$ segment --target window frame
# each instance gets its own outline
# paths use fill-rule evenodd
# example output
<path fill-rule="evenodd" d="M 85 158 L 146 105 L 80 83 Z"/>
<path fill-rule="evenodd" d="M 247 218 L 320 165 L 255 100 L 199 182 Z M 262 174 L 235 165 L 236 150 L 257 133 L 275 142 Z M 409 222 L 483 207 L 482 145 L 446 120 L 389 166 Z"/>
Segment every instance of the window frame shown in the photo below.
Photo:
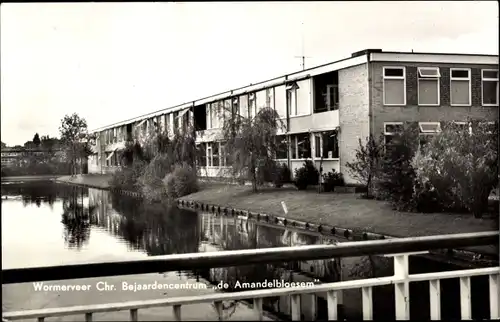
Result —
<path fill-rule="evenodd" d="M 440 106 L 440 81 L 441 77 L 440 68 L 438 67 L 418 67 L 417 70 L 417 90 L 418 102 L 418 106 Z M 436 82 L 437 90 L 437 104 L 424 104 L 420 102 L 420 83 L 421 81 L 428 82 L 434 81 Z M 426 75 L 426 76 L 422 75 L 421 72 L 423 70 L 433 70 L 437 71 L 437 75 L 433 76 Z"/>
<path fill-rule="evenodd" d="M 386 136 L 394 136 L 398 134 L 398 132 L 388 132 L 387 129 L 387 125 L 399 125 L 404 126 L 404 122 L 399 121 L 397 122 L 384 122 L 384 149 L 387 144 Z"/>
<path fill-rule="evenodd" d="M 290 134 L 291 139 L 293 139 L 291 143 L 290 148 L 291 149 L 293 148 L 295 152 L 296 158 L 293 158 L 293 151 L 290 151 L 290 160 L 295 161 L 299 160 L 299 161 L 303 160 L 312 159 L 313 157 L 312 149 L 311 134 L 310 132 L 300 132 L 298 133 Z M 309 152 L 310 156 L 305 158 L 300 158 L 299 155 L 299 145 L 298 136 L 306 136 L 309 141 Z"/>
<path fill-rule="evenodd" d="M 419 139 L 418 143 L 418 147 L 419 151 L 423 146 L 421 144 L 421 137 L 426 137 L 433 136 L 437 135 L 442 132 L 441 123 L 439 122 L 418 122 L 419 128 L 419 134 L 418 139 Z M 432 125 L 430 124 L 434 124 L 438 125 L 438 127 L 436 131 L 434 132 L 423 130 L 422 125 Z"/>
<path fill-rule="evenodd" d="M 407 104 L 406 81 L 406 66 L 383 66 L 382 74 L 383 92 L 382 90 L 383 105 L 386 106 L 406 106 Z M 391 104 L 386 102 L 386 97 L 385 93 L 386 87 L 385 82 L 387 80 L 403 80 L 403 94 L 404 99 L 403 104 Z M 386 76 L 384 72 L 388 69 L 399 69 L 403 71 L 403 76 Z"/>
<path fill-rule="evenodd" d="M 213 167 L 213 157 L 212 142 L 208 142 L 206 145 L 206 165 L 204 166 L 208 167 L 206 168 Z M 210 154 L 209 152 L 210 150 Z"/>
<path fill-rule="evenodd" d="M 330 159 L 329 157 L 324 157 L 322 158 L 324 150 L 324 136 L 331 132 L 335 132 L 337 130 L 331 129 L 333 130 L 318 132 L 314 133 L 314 147 L 315 151 L 314 155 L 314 159 L 318 159 L 329 160 L 339 160 L 339 157 L 333 157 L 333 155 Z M 338 132 L 337 133 L 337 151 L 340 155 L 339 151 Z M 316 145 L 316 138 L 319 138 L 319 142 L 320 144 L 319 149 Z M 318 150 L 319 152 L 319 157 L 317 156 Z M 331 135 L 328 136 L 331 137 Z"/>
<path fill-rule="evenodd" d="M 418 122 L 420 134 L 428 135 L 429 134 L 433 135 L 436 134 L 440 133 L 442 131 L 440 122 Z M 422 126 L 423 125 L 438 125 L 437 129 L 435 132 L 431 132 L 423 129 Z"/>
<path fill-rule="evenodd" d="M 470 135 L 472 135 L 472 126 L 471 122 L 461 121 L 453 121 L 452 123 L 456 125 L 463 125 L 468 126 L 469 134 Z"/>
<path fill-rule="evenodd" d="M 257 97 L 256 92 L 252 92 L 247 94 L 247 98 L 248 102 L 247 106 L 248 110 L 248 115 L 250 119 L 254 119 L 257 114 Z"/>
<path fill-rule="evenodd" d="M 450 68 L 450 106 L 454 106 L 458 107 L 463 106 L 467 107 L 472 105 L 472 99 L 471 68 Z M 468 104 L 454 104 L 453 101 L 453 96 L 452 85 L 453 81 L 457 82 L 463 82 L 467 81 L 469 86 L 468 85 L 469 93 L 469 99 Z M 468 73 L 468 77 L 466 78 L 461 78 L 453 77 L 453 71 L 467 71 Z"/>
<path fill-rule="evenodd" d="M 286 104 L 287 112 L 289 116 L 290 117 L 303 116 L 298 114 L 297 93 L 298 85 L 294 82 L 290 82 L 285 85 L 286 100 Z M 294 104 L 292 105 L 292 100 Z M 290 94 L 290 99 L 289 97 Z"/>
<path fill-rule="evenodd" d="M 499 105 L 499 97 L 500 99 L 499 90 L 499 70 L 497 69 L 481 69 L 481 100 L 482 106 L 491 107 L 498 107 Z M 485 104 L 484 101 L 484 82 L 496 82 L 496 104 Z M 496 72 L 498 77 L 494 78 L 486 78 L 485 79 L 484 74 L 485 70 L 487 72 Z"/>

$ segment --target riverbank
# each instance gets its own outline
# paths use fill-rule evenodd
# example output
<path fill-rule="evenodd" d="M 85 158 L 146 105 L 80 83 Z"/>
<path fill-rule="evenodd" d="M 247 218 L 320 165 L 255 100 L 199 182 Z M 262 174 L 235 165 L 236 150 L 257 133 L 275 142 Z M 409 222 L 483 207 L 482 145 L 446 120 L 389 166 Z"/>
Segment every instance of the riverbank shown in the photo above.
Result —
<path fill-rule="evenodd" d="M 36 181 L 47 181 L 55 180 L 61 176 L 62 175 L 29 175 L 25 176 L 11 176 L 1 177 L 1 182 L 17 182 Z"/>
<path fill-rule="evenodd" d="M 63 176 L 58 177 L 55 181 L 60 183 L 64 183 L 77 185 L 85 187 L 93 188 L 106 189 L 106 190 L 110 188 L 109 182 L 113 175 L 107 174 L 80 174 L 73 176 Z"/>
<path fill-rule="evenodd" d="M 361 199 L 359 194 L 349 193 L 325 193 L 319 194 L 314 190 L 299 191 L 292 187 L 284 187 L 280 189 L 269 187 L 262 187 L 258 193 L 252 193 L 251 187 L 231 184 L 208 182 L 201 182 L 200 191 L 181 198 L 183 200 L 221 206 L 258 213 L 263 213 L 273 216 L 280 216 L 295 220 L 317 224 L 331 225 L 357 231 L 369 232 L 394 237 L 405 237 L 488 231 L 498 231 L 498 220 L 486 217 L 478 219 L 469 214 L 437 213 L 420 213 L 402 212 L 394 210 L 384 201 Z M 111 175 L 89 174 L 83 175 L 60 177 L 55 181 L 102 189 L 109 189 L 109 182 Z M 289 214 L 284 213 L 281 201 L 285 202 Z"/>
<path fill-rule="evenodd" d="M 259 213 L 263 213 L 273 216 L 281 216 L 296 220 L 319 224 L 327 224 L 359 231 L 365 231 L 395 237 L 403 237 L 488 231 L 498 231 L 498 223 L 492 218 L 476 219 L 470 214 L 433 213 L 427 214 L 402 212 L 394 210 L 384 201 L 361 199 L 359 194 L 347 193 L 325 193 L 319 194 L 314 190 L 299 191 L 293 188 L 262 188 L 258 193 L 252 193 L 251 187 L 244 186 L 216 184 L 204 184 L 199 192 L 180 198 L 184 200 L 217 205 Z M 285 214 L 281 204 L 284 200 L 289 214 Z"/>

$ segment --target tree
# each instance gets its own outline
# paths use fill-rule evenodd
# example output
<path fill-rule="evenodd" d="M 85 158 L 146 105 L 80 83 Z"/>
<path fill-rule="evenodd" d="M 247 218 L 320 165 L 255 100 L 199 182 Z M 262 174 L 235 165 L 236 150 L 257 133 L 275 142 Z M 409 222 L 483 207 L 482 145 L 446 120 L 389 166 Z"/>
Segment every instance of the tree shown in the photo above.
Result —
<path fill-rule="evenodd" d="M 439 202 L 446 207 L 457 205 L 473 213 L 474 217 L 480 218 L 488 207 L 488 198 L 492 190 L 498 183 L 498 123 L 492 126 L 487 124 L 473 122 L 468 126 L 462 128 L 451 124 L 443 127 L 443 131 L 422 148 L 414 163 L 417 175 L 417 181 L 422 185 L 427 184 L 435 191 L 435 195 L 439 197 Z"/>
<path fill-rule="evenodd" d="M 279 129 L 284 128 L 284 125 L 277 112 L 273 108 L 265 107 L 259 111 L 255 117 L 244 117 L 231 110 L 223 110 L 223 118 L 222 139 L 225 143 L 225 150 L 231 164 L 233 176 L 249 180 L 252 182 L 252 190 L 256 193 L 259 180 L 257 169 L 259 168 L 265 171 L 275 168 L 274 156 L 278 146 L 276 136 Z"/>
<path fill-rule="evenodd" d="M 66 153 L 67 160 L 69 161 L 71 168 L 71 174 L 75 175 L 78 162 L 86 159 L 91 152 L 89 142 L 91 138 L 88 133 L 87 124 L 86 120 L 80 117 L 76 112 L 71 115 L 65 115 L 61 121 L 61 125 L 59 129 L 62 143 Z"/>
<path fill-rule="evenodd" d="M 366 144 L 361 143 L 363 142 L 359 138 L 359 145 L 355 153 L 355 161 L 346 163 L 347 169 L 351 176 L 359 181 L 367 187 L 365 198 L 372 198 L 372 183 L 380 166 L 380 161 L 383 151 L 383 146 L 370 135 L 367 139 Z"/>
<path fill-rule="evenodd" d="M 35 134 L 32 141 L 33 141 L 34 145 L 37 147 L 39 147 L 41 143 L 41 141 L 38 133 L 35 133 Z"/>
<path fill-rule="evenodd" d="M 7 145 L 3 142 L 1 142 L 1 147 L 2 149 L 7 147 Z"/>

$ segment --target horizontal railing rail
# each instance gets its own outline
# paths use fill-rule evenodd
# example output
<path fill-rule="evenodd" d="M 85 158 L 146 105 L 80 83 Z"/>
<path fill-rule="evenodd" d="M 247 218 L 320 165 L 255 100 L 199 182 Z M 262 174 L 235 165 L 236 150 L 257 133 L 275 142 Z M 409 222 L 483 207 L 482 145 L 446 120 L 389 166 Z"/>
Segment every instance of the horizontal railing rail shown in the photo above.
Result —
<path fill-rule="evenodd" d="M 223 301 L 253 300 L 253 310 L 257 319 L 262 321 L 264 314 L 262 306 L 264 297 L 290 296 L 291 302 L 290 313 L 292 320 L 301 320 L 301 298 L 303 294 L 326 295 L 328 316 L 328 320 L 336 320 L 339 300 L 343 290 L 354 289 L 361 289 L 363 319 L 368 320 L 373 319 L 373 304 L 372 291 L 375 286 L 394 285 L 395 295 L 395 317 L 399 320 L 408 320 L 410 316 L 410 302 L 409 283 L 428 281 L 430 296 L 430 317 L 434 320 L 441 319 L 441 293 L 440 280 L 458 278 L 460 282 L 460 307 L 462 319 L 472 319 L 471 292 L 471 278 L 477 276 L 489 276 L 489 311 L 491 319 L 499 319 L 500 266 L 495 267 L 417 274 L 409 274 L 409 256 L 435 249 L 499 244 L 499 232 L 484 232 L 479 233 L 433 236 L 359 242 L 348 242 L 334 245 L 286 247 L 194 254 L 174 255 L 154 257 L 146 260 L 70 265 L 58 267 L 46 267 L 3 270 L 3 284 L 36 281 L 160 272 L 207 267 L 237 266 L 267 262 L 277 262 L 371 255 L 384 255 L 394 258 L 394 276 L 318 284 L 306 287 L 298 286 L 237 292 L 137 301 L 7 312 L 2 315 L 3 320 L 19 320 L 33 318 L 43 322 L 45 318 L 84 314 L 86 321 L 92 321 L 93 314 L 129 310 L 131 321 L 138 321 L 138 310 L 159 307 L 172 307 L 175 320 L 181 321 L 181 306 L 186 305 L 209 303 L 213 304 L 219 320 L 225 319 Z M 127 272 L 129 267 L 134 273 Z M 99 271 L 84 271 L 96 269 Z"/>
<path fill-rule="evenodd" d="M 138 260 L 78 264 L 55 266 L 6 269 L 2 269 L 2 284 L 23 283 L 28 282 L 73 279 L 154 273 L 161 273 L 170 271 L 191 270 L 206 268 L 224 267 L 264 263 L 271 263 L 291 261 L 316 260 L 327 259 L 339 257 L 350 257 L 404 253 L 472 246 L 499 245 L 499 232 L 480 232 L 476 233 L 455 234 L 368 241 L 345 242 L 334 245 L 318 245 L 254 249 L 227 251 L 156 256 Z"/>

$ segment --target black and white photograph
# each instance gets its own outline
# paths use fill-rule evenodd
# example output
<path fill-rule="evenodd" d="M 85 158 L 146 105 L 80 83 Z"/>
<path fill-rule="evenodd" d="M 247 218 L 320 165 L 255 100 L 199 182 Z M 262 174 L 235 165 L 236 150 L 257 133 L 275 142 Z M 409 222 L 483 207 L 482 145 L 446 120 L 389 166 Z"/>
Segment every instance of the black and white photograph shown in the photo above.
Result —
<path fill-rule="evenodd" d="M 499 4 L 495 1 L 212 1 L 206 2 L 3 2 L 0 7 L 2 321 L 210 321 L 490 320 L 500 319 L 499 208 Z"/>

